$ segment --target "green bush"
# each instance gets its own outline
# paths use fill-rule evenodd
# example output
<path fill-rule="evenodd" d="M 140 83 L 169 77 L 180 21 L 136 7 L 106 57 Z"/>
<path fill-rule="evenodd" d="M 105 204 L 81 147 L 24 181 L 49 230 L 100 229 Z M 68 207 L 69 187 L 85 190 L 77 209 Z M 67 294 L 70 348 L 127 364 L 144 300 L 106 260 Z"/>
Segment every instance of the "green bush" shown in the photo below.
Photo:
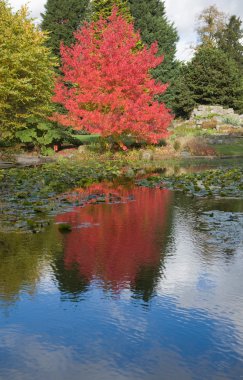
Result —
<path fill-rule="evenodd" d="M 179 141 L 175 140 L 173 146 L 175 150 L 175 151 L 179 151 L 181 147 L 181 145 Z"/>
<path fill-rule="evenodd" d="M 242 123 L 239 118 L 238 118 L 234 116 L 231 115 L 224 117 L 223 120 L 224 123 L 230 125 L 237 126 L 241 126 L 242 124 Z"/>
<path fill-rule="evenodd" d="M 56 144 L 61 143 L 64 139 L 68 137 L 69 133 L 68 130 L 66 130 L 53 123 L 46 120 L 42 120 L 34 117 L 28 119 L 26 124 L 26 128 L 20 130 L 16 132 L 15 137 L 17 142 L 20 142 L 31 148 L 35 147 L 43 153 L 49 148 Z"/>

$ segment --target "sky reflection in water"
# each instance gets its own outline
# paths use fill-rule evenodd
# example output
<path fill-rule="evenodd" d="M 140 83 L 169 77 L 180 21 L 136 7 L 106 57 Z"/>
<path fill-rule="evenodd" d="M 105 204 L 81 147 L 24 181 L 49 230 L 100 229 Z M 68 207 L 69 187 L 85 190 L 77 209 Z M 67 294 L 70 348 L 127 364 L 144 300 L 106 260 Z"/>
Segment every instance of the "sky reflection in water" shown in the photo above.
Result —
<path fill-rule="evenodd" d="M 235 226 L 238 238 L 234 242 L 227 218 L 219 218 L 217 212 L 212 222 L 203 211 L 222 209 L 222 205 L 192 200 L 166 191 L 147 189 L 118 187 L 115 191 L 107 184 L 90 189 L 90 200 L 92 204 L 92 193 L 106 193 L 106 202 L 77 209 L 57 217 L 56 223 L 69 222 L 73 228 L 71 233 L 62 236 L 58 231 L 58 225 L 52 225 L 44 234 L 36 235 L 0 234 L 0 380 L 80 379 L 95 380 L 179 379 L 236 380 L 243 378 L 243 289 L 242 270 L 243 266 L 242 247 L 242 203 L 237 210 Z M 228 237 L 228 242 L 218 245 L 216 224 Z M 230 213 L 231 203 L 227 205 Z"/>

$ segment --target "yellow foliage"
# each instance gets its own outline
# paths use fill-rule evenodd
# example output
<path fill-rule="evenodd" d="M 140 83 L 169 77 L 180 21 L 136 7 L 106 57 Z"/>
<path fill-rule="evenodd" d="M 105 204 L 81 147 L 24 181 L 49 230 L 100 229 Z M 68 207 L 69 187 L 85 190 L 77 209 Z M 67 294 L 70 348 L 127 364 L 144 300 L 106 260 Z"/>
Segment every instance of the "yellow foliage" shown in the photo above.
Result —
<path fill-rule="evenodd" d="M 44 117 L 50 113 L 52 108 L 51 103 L 52 92 L 54 84 L 54 68 L 57 64 L 56 60 L 51 54 L 50 50 L 44 45 L 48 36 L 39 29 L 28 16 L 28 9 L 24 6 L 18 13 L 13 13 L 11 9 L 4 0 L 0 0 L 0 107 L 0 139 L 10 139 L 14 138 L 15 132 L 26 127 L 26 121 L 29 117 L 36 116 Z"/>

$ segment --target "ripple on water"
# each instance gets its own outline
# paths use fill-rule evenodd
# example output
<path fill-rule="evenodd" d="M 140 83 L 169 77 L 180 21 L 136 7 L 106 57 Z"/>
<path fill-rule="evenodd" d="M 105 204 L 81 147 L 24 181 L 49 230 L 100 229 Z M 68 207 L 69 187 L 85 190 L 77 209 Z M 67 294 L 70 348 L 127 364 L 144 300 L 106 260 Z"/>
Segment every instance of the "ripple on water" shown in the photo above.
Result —
<path fill-rule="evenodd" d="M 0 267 L 0 380 L 80 379 L 80 373 L 83 380 L 134 380 L 183 379 L 238 380 L 242 377 L 243 347 L 242 212 L 228 209 L 225 213 L 214 201 L 195 200 L 167 191 L 137 188 L 133 190 L 119 188 L 120 199 L 127 199 L 133 193 L 132 201 L 110 204 L 108 196 L 108 202 L 71 209 L 56 218 L 55 223 L 68 222 L 72 227 L 69 233 L 61 234 L 56 224 L 51 223 L 41 235 L 0 234 Z M 109 194 L 110 188 L 104 187 L 103 191 Z"/>

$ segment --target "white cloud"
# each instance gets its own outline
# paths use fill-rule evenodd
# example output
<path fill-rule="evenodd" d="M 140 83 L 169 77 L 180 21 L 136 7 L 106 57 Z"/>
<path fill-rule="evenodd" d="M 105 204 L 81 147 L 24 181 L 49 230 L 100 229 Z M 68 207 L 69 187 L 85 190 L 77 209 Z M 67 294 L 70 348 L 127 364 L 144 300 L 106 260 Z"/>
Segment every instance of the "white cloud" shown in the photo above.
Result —
<path fill-rule="evenodd" d="M 243 262 L 242 249 L 242 244 L 235 248 L 234 256 L 230 262 L 230 265 L 225 265 L 226 257 L 223 249 L 219 247 L 217 252 L 216 246 L 210 247 L 208 243 L 209 237 L 206 232 L 199 232 L 195 227 L 198 223 L 197 219 L 193 213 L 187 214 L 177 210 L 173 222 L 173 233 L 174 239 L 168 247 L 165 253 L 166 260 L 164 264 L 165 272 L 157 288 L 157 293 L 163 298 L 165 296 L 176 301 L 177 306 L 183 310 L 197 310 L 207 315 L 208 318 L 217 319 L 220 323 L 225 322 L 232 326 L 236 332 L 236 339 L 243 336 L 242 286 L 241 281 L 242 275 L 241 270 Z M 242 344 L 239 339 L 239 344 L 235 349 L 241 354 L 243 350 Z"/>
<path fill-rule="evenodd" d="M 195 20 L 198 14 L 200 14 L 203 9 L 213 4 L 214 4 L 221 10 L 229 14 L 235 14 L 243 19 L 243 2 L 240 0 L 178 0 L 165 0 L 166 9 L 167 15 L 169 20 L 173 21 L 179 33 L 180 41 L 178 44 L 178 51 L 177 55 L 179 59 L 185 60 L 190 58 L 192 54 L 190 47 L 196 41 L 195 24 Z M 32 17 L 40 19 L 40 13 L 43 12 L 46 0 L 38 0 L 40 1 L 32 0 L 29 1 L 25 0 L 10 0 L 9 2 L 15 11 L 28 2 Z"/>
<path fill-rule="evenodd" d="M 33 0 L 27 1 L 29 0 L 9 0 L 9 4 L 11 5 L 14 10 L 19 10 L 23 5 L 27 4 L 30 10 L 32 18 L 40 18 L 40 13 L 44 11 L 44 5 L 46 2 L 46 0 L 38 0 L 40 1 Z"/>
<path fill-rule="evenodd" d="M 173 21 L 178 31 L 180 37 L 180 41 L 178 45 L 178 58 L 185 60 L 191 57 L 192 51 L 190 48 L 191 45 L 196 42 L 195 21 L 198 15 L 207 7 L 214 4 L 222 11 L 230 15 L 234 14 L 241 17 L 243 20 L 243 2 L 240 0 L 195 0 L 197 1 L 189 0 L 165 0 L 166 12 L 169 20 Z"/>

